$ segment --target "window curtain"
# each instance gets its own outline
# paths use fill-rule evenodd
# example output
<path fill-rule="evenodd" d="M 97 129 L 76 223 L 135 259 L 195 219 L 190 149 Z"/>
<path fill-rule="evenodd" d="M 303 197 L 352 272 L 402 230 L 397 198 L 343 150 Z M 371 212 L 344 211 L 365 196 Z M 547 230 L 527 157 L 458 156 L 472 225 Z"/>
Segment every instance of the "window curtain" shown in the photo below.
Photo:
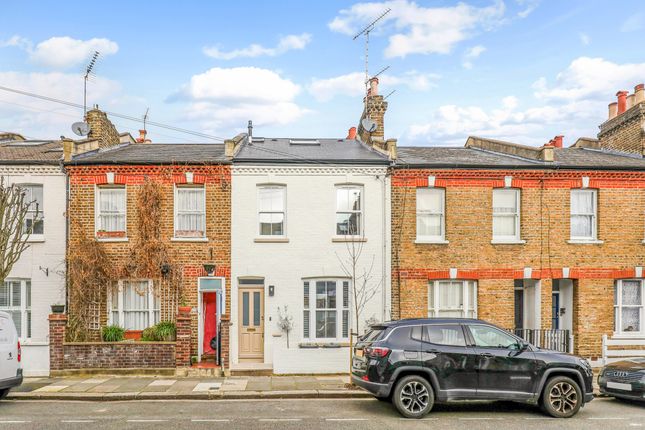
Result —
<path fill-rule="evenodd" d="M 516 190 L 498 189 L 493 191 L 493 237 L 512 237 L 516 236 L 516 219 L 518 212 L 517 202 L 518 200 L 518 191 Z"/>
<path fill-rule="evenodd" d="M 260 235 L 284 235 L 285 188 L 281 187 L 274 187 L 262 187 L 258 189 L 259 211 Z"/>
<path fill-rule="evenodd" d="M 590 190 L 572 190 L 571 195 L 571 237 L 582 237 L 591 238 L 593 235 L 593 225 L 595 212 L 594 203 L 594 192 Z"/>
<path fill-rule="evenodd" d="M 118 232 L 125 231 L 125 220 L 126 206 L 125 189 L 101 189 L 99 193 L 99 230 Z"/>
<path fill-rule="evenodd" d="M 177 211 L 176 230 L 180 236 L 186 235 L 203 237 L 205 234 L 205 217 L 204 194 L 204 188 L 177 188 Z"/>
<path fill-rule="evenodd" d="M 444 189 L 424 188 L 418 188 L 417 193 L 417 236 L 422 237 L 432 237 L 439 238 L 443 237 L 443 226 Z"/>

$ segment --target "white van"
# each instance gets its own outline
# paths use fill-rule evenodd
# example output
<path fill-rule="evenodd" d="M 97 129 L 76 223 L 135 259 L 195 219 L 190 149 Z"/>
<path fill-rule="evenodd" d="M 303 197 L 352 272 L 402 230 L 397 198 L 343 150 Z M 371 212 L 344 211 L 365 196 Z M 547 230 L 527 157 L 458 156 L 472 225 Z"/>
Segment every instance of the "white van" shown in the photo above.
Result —
<path fill-rule="evenodd" d="M 21 365 L 21 348 L 17 332 L 13 321 L 8 313 L 0 311 L 0 399 L 4 398 L 12 387 L 21 385 L 23 379 L 23 375 Z"/>

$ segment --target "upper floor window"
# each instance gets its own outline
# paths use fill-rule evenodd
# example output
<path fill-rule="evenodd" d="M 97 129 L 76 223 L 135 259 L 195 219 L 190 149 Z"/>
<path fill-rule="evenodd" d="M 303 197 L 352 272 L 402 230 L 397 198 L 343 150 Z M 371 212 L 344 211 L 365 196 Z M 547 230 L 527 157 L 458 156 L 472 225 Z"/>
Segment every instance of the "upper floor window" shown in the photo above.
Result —
<path fill-rule="evenodd" d="M 501 188 L 493 190 L 493 241 L 502 241 L 515 242 L 520 241 L 520 189 Z"/>
<path fill-rule="evenodd" d="M 7 279 L 0 285 L 0 310 L 9 313 L 14 323 L 17 330 L 18 336 L 24 339 L 31 337 L 31 280 Z"/>
<path fill-rule="evenodd" d="M 97 188 L 96 206 L 96 229 L 98 237 L 125 237 L 126 227 L 126 190 L 125 186 L 102 186 Z"/>
<path fill-rule="evenodd" d="M 624 334 L 641 335 L 645 333 L 645 329 L 643 325 L 645 317 L 644 308 L 645 284 L 643 280 L 636 279 L 630 280 L 618 280 L 615 285 L 614 298 L 614 308 L 615 312 L 614 325 L 614 331 L 618 334 Z"/>
<path fill-rule="evenodd" d="M 336 190 L 336 235 L 343 236 L 361 236 L 363 233 L 363 214 L 362 187 L 356 186 L 339 186 Z"/>
<path fill-rule="evenodd" d="M 571 239 L 576 240 L 597 240 L 597 190 L 587 189 L 571 189 L 570 206 L 570 211 L 571 215 L 570 224 L 570 231 Z"/>
<path fill-rule="evenodd" d="M 259 236 L 285 236 L 286 191 L 286 188 L 282 186 L 260 186 L 258 189 L 258 212 Z"/>
<path fill-rule="evenodd" d="M 25 191 L 24 202 L 30 204 L 25 219 L 25 228 L 33 235 L 40 235 L 44 234 L 44 216 L 43 193 L 43 185 L 22 184 L 18 186 Z"/>
<path fill-rule="evenodd" d="M 109 323 L 123 327 L 126 330 L 142 330 L 159 322 L 160 318 L 160 301 L 158 296 L 154 294 L 152 280 L 124 280 L 119 282 L 118 286 L 109 297 Z"/>
<path fill-rule="evenodd" d="M 304 281 L 304 293 L 303 337 L 307 339 L 347 339 L 349 335 L 349 303 L 350 285 L 349 281 L 323 280 Z M 313 328 L 309 327 L 313 324 Z"/>
<path fill-rule="evenodd" d="M 175 228 L 175 237 L 180 238 L 206 238 L 205 188 L 202 186 L 177 186 L 175 189 L 175 220 L 174 224 Z"/>
<path fill-rule="evenodd" d="M 417 188 L 416 195 L 416 212 L 417 240 L 424 241 L 445 241 L 445 189 L 441 188 Z"/>
<path fill-rule="evenodd" d="M 443 280 L 430 281 L 428 293 L 428 317 L 459 318 L 477 318 L 477 281 Z"/>

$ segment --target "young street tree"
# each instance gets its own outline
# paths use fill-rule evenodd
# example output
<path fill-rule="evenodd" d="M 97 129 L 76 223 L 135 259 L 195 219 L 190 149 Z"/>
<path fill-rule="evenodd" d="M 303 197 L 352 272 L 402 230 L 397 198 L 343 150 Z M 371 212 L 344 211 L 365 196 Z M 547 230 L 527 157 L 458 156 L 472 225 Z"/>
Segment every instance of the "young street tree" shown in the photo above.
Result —
<path fill-rule="evenodd" d="M 0 281 L 4 281 L 8 276 L 13 266 L 18 260 L 23 252 L 29 247 L 27 240 L 40 216 L 39 209 L 35 203 L 27 200 L 27 194 L 25 190 L 14 184 L 10 185 L 6 184 L 4 178 L 0 178 Z"/>

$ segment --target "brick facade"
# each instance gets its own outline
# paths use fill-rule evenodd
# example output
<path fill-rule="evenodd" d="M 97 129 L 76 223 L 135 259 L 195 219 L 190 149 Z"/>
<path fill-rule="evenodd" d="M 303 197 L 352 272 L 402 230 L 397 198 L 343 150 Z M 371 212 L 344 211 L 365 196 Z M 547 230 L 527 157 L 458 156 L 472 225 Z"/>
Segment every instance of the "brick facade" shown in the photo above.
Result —
<path fill-rule="evenodd" d="M 198 297 L 198 277 L 207 276 L 203 264 L 215 265 L 216 269 L 214 275 L 225 278 L 226 286 L 230 285 L 230 263 L 231 184 L 230 165 L 131 165 L 122 164 L 118 165 L 66 165 L 70 180 L 69 231 L 69 250 L 84 237 L 95 237 L 95 188 L 111 180 L 116 184 L 123 184 L 126 188 L 127 214 L 127 240 L 101 240 L 99 244 L 116 267 L 122 267 L 129 262 L 131 251 L 138 233 L 136 203 L 138 192 L 145 179 L 149 178 L 161 184 L 163 195 L 162 204 L 161 235 L 169 256 L 168 264 L 180 269 L 182 274 L 182 287 L 187 306 L 191 306 L 190 321 L 191 345 L 189 355 L 196 355 L 198 347 L 198 317 L 197 313 Z M 191 175 L 194 183 L 204 184 L 206 196 L 206 240 L 174 240 L 174 185 L 185 183 Z M 99 311 L 100 326 L 107 324 L 108 316 L 107 305 L 102 305 Z M 172 307 L 164 313 L 174 312 L 178 303 L 172 302 L 164 303 L 163 294 L 161 298 L 162 316 L 166 307 Z M 230 312 L 230 296 L 226 295 L 224 315 Z M 180 357 L 182 362 L 186 361 L 183 350 Z M 222 343 L 222 349 L 227 350 L 229 346 Z M 160 267 L 159 279 L 163 276 Z M 70 310 L 75 307 L 70 303 Z"/>
<path fill-rule="evenodd" d="M 613 333 L 614 281 L 637 276 L 637 268 L 645 264 L 645 213 L 642 208 L 645 197 L 645 172 L 538 170 L 443 170 L 394 168 L 392 176 L 392 304 L 395 318 L 427 317 L 429 280 L 444 279 L 477 280 L 478 317 L 506 328 L 514 328 L 514 280 L 529 277 L 541 282 L 541 328 L 551 328 L 551 292 L 553 280 L 565 278 L 573 279 L 573 333 L 575 337 L 575 352 L 586 357 L 598 357 L 601 352 L 601 335 Z M 435 186 L 445 188 L 445 244 L 416 243 L 416 188 L 428 186 L 428 176 L 435 176 Z M 521 190 L 520 224 L 522 244 L 492 244 L 492 194 L 494 188 L 504 187 L 506 176 L 512 176 L 512 186 Z M 570 189 L 582 187 L 584 177 L 589 177 L 589 187 L 598 190 L 598 244 L 570 244 Z"/>

